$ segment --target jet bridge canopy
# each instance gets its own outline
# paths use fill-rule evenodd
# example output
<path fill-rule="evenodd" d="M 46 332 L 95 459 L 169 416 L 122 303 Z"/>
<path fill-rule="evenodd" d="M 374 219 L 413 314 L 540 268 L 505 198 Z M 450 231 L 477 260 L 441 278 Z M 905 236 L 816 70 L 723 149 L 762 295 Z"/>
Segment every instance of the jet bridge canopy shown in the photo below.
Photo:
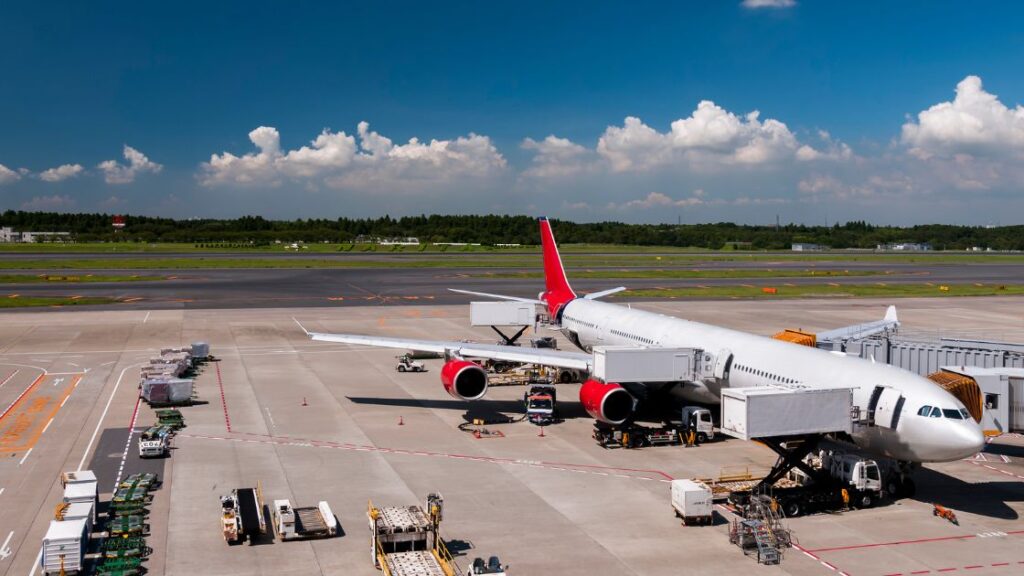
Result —
<path fill-rule="evenodd" d="M 853 393 L 851 388 L 799 388 L 774 386 L 739 388 L 723 388 L 721 392 L 721 429 L 723 433 L 744 440 L 842 432 L 851 433 L 853 425 Z"/>

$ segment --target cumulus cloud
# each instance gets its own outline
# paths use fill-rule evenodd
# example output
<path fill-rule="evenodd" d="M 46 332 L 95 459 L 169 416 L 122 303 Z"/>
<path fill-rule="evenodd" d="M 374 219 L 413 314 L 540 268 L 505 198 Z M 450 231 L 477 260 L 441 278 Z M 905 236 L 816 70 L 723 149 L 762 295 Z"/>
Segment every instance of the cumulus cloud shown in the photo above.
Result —
<path fill-rule="evenodd" d="M 123 155 L 128 164 L 121 164 L 114 160 L 108 160 L 100 163 L 97 167 L 104 175 L 105 181 L 109 184 L 125 184 L 133 182 L 138 175 L 145 173 L 158 173 L 163 169 L 162 165 L 151 161 L 148 157 L 141 152 L 125 144 L 123 148 Z"/>
<path fill-rule="evenodd" d="M 562 177 L 576 175 L 588 168 L 587 159 L 590 153 L 586 148 L 567 139 L 550 135 L 539 141 L 527 137 L 521 144 L 521 148 L 536 152 L 529 167 L 523 172 L 523 176 L 544 178 L 549 177 Z"/>
<path fill-rule="evenodd" d="M 2 185 L 14 182 L 20 180 L 21 176 L 18 172 L 8 168 L 2 164 L 0 164 L 0 185 Z"/>
<path fill-rule="evenodd" d="M 916 123 L 912 119 L 902 126 L 901 140 L 912 155 L 922 159 L 927 159 L 935 156 L 948 157 L 958 154 L 1024 154 L 1024 108 L 1020 104 L 1011 109 L 1001 102 L 997 96 L 984 90 L 981 78 L 971 75 L 957 83 L 954 100 L 936 104 L 918 114 Z"/>
<path fill-rule="evenodd" d="M 53 195 L 51 196 L 38 196 L 21 204 L 21 209 L 27 211 L 59 212 L 73 209 L 75 205 L 75 201 L 69 196 L 63 195 Z"/>
<path fill-rule="evenodd" d="M 775 8 L 775 9 L 792 7 L 796 5 L 796 0 L 742 0 L 741 5 L 745 8 L 751 9 L 770 8 Z"/>
<path fill-rule="evenodd" d="M 54 183 L 73 178 L 81 174 L 85 169 L 79 164 L 65 164 L 58 167 L 52 168 L 45 170 L 39 174 L 39 179 L 48 182 Z"/>
<path fill-rule="evenodd" d="M 488 137 L 472 134 L 451 140 L 432 140 L 425 143 L 414 137 L 406 143 L 397 145 L 390 139 L 370 130 L 368 122 L 360 122 L 357 127 L 358 139 L 343 132 L 324 131 L 307 146 L 286 152 L 281 150 L 279 132 L 273 127 L 260 127 L 250 132 L 249 137 L 258 150 L 239 156 L 227 152 L 212 155 L 210 161 L 200 165 L 199 181 L 208 186 L 227 184 L 244 185 L 278 185 L 285 179 L 321 179 L 329 186 L 338 188 L 361 187 L 371 184 L 409 182 L 449 181 L 459 177 L 486 177 L 504 169 L 507 163 Z"/>
<path fill-rule="evenodd" d="M 661 166 L 686 163 L 698 169 L 718 165 L 765 165 L 793 159 L 813 160 L 828 154 L 799 143 L 796 137 L 783 122 L 772 119 L 761 121 L 759 111 L 753 111 L 741 117 L 720 107 L 713 102 L 705 100 L 699 103 L 696 110 L 688 117 L 672 121 L 669 132 L 661 133 L 645 124 L 638 117 L 627 117 L 622 126 L 609 126 L 598 141 L 597 153 L 609 163 L 612 170 L 618 172 L 647 170 Z M 836 146 L 841 143 L 828 142 Z"/>
<path fill-rule="evenodd" d="M 751 206 L 783 204 L 788 203 L 789 199 L 774 197 L 759 197 L 741 196 L 730 199 L 709 197 L 702 189 L 697 189 L 690 196 L 682 198 L 674 198 L 660 192 L 651 192 L 646 197 L 621 203 L 610 203 L 605 207 L 610 210 L 646 210 L 662 208 L 690 208 L 712 206 Z"/>
<path fill-rule="evenodd" d="M 833 139 L 827 131 L 819 130 L 818 135 L 822 143 L 822 149 L 820 150 L 805 144 L 800 146 L 796 152 L 796 156 L 797 160 L 808 162 L 819 160 L 848 160 L 854 157 L 852 149 L 847 144 Z"/>

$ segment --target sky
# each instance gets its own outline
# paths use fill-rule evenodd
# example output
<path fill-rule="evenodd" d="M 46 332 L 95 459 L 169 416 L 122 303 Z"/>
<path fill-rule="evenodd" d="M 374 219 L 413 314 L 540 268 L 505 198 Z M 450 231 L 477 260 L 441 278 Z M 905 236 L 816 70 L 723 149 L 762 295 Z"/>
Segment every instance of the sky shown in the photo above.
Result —
<path fill-rule="evenodd" d="M 9 4 L 0 18 L 0 209 L 144 214 L 179 218 L 260 215 L 270 218 L 368 217 L 445 213 L 498 213 L 543 215 L 580 221 L 788 223 L 821 224 L 861 219 L 880 224 L 960 223 L 978 225 L 1024 222 L 1024 4 L 903 1 L 720 0 L 704 2 L 249 2 L 100 3 L 60 2 Z"/>

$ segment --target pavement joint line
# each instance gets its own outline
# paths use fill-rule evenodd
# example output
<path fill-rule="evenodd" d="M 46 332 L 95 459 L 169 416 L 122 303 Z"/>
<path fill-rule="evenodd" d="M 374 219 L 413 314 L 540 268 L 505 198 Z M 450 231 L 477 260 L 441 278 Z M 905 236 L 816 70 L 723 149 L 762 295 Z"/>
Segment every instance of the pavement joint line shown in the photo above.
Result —
<path fill-rule="evenodd" d="M 125 374 L 128 369 L 140 365 L 134 364 L 124 368 L 121 372 L 110 395 L 94 431 L 83 453 L 82 458 L 78 466 L 77 471 L 82 471 L 86 460 L 106 416 L 108 412 L 113 399 Z"/>
<path fill-rule="evenodd" d="M 290 440 L 254 434 L 247 434 L 251 436 L 264 436 L 260 438 L 247 438 L 231 437 L 196 434 L 181 434 L 180 437 L 187 438 L 226 441 L 248 443 L 257 443 L 299 447 L 324 448 L 368 452 L 374 452 L 410 456 L 419 456 L 474 461 L 501 465 L 505 464 L 522 465 L 534 468 L 570 472 L 574 472 L 607 477 L 611 476 L 634 480 L 654 481 L 667 483 L 671 480 L 641 476 L 633 476 L 625 474 L 611 474 L 602 471 L 580 470 L 543 462 L 529 462 L 513 459 L 434 452 L 427 452 L 323 441 L 314 441 L 298 439 Z"/>

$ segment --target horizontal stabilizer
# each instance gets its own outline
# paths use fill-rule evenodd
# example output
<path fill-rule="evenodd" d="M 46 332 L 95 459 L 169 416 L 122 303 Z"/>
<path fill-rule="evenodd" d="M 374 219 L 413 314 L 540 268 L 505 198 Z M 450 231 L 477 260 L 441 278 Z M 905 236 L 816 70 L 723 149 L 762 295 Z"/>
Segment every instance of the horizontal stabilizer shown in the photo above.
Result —
<path fill-rule="evenodd" d="M 882 320 L 850 326 L 818 333 L 817 338 L 818 342 L 843 339 L 858 339 L 867 337 L 884 331 L 889 329 L 899 327 L 899 323 L 895 306 L 890 305 L 887 310 L 885 315 Z"/>
<path fill-rule="evenodd" d="M 462 294 L 486 297 L 495 299 L 513 301 L 540 304 L 542 305 L 546 303 L 537 299 L 526 298 L 504 295 L 495 294 L 456 289 L 449 288 L 449 291 Z"/>
<path fill-rule="evenodd" d="M 605 297 L 606 296 L 626 290 L 627 288 L 623 286 L 613 288 L 592 293 L 586 294 L 583 299 L 593 300 Z"/>

